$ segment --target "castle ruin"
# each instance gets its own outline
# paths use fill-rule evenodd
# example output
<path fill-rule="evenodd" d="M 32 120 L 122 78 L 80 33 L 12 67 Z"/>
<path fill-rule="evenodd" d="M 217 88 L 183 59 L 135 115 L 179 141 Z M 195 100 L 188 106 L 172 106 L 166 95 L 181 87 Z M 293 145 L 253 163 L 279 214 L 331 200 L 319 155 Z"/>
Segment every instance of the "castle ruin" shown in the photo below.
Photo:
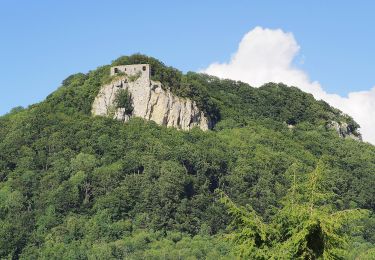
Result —
<path fill-rule="evenodd" d="M 110 71 L 110 75 L 113 76 L 119 74 L 124 74 L 128 76 L 131 76 L 140 75 L 143 77 L 150 79 L 150 72 L 151 74 L 150 65 L 148 64 L 135 64 L 131 65 L 123 65 L 115 66 L 111 67 Z"/>
<path fill-rule="evenodd" d="M 97 97 L 95 99 L 92 108 L 92 114 L 103 116 L 107 116 L 127 122 L 130 118 L 135 116 L 154 121 L 158 124 L 177 128 L 178 129 L 188 130 L 194 127 L 198 127 L 204 130 L 208 130 L 211 126 L 211 122 L 197 106 L 196 102 L 189 99 L 176 96 L 168 89 L 163 89 L 161 82 L 151 80 L 151 70 L 149 64 L 135 64 L 131 65 L 122 65 L 110 67 L 110 76 L 116 76 L 109 84 L 102 86 Z M 121 89 L 127 89 L 131 95 L 132 103 L 134 109 L 131 115 L 124 115 L 122 108 L 115 109 L 114 102 L 117 92 Z"/>

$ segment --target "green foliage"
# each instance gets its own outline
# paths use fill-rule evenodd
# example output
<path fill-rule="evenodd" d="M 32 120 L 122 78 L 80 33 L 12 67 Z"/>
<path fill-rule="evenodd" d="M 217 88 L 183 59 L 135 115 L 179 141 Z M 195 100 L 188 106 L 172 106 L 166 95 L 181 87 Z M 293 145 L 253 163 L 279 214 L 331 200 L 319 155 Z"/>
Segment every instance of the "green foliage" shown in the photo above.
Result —
<path fill-rule="evenodd" d="M 133 106 L 133 102 L 132 97 L 128 90 L 129 89 L 119 89 L 116 93 L 115 95 L 114 102 L 116 109 L 123 109 L 124 111 L 124 115 L 131 115 L 134 109 Z"/>
<path fill-rule="evenodd" d="M 287 259 L 343 259 L 349 252 L 347 252 L 349 239 L 348 230 L 355 230 L 356 221 L 367 218 L 367 210 L 351 209 L 338 211 L 333 208 L 330 202 L 331 193 L 325 190 L 324 170 L 321 161 L 318 165 L 313 172 L 309 174 L 309 180 L 300 187 L 294 183 L 281 208 L 271 219 L 267 224 L 255 211 L 252 207 L 248 206 L 247 208 L 235 205 L 223 192 L 218 192 L 221 196 L 221 202 L 228 206 L 229 213 L 233 216 L 232 226 L 235 232 L 227 236 L 235 243 L 237 252 L 241 257 L 255 259 L 272 259 L 276 258 Z"/>
<path fill-rule="evenodd" d="M 50 110 L 55 111 L 59 111 L 71 114 L 79 112 L 88 115 L 91 113 L 91 106 L 100 89 L 101 86 L 110 79 L 110 66 L 104 66 L 97 69 L 86 74 L 81 73 L 75 74 L 70 76 L 62 82 L 62 86 L 56 91 L 47 97 L 45 102 L 50 105 Z"/>
<path fill-rule="evenodd" d="M 62 86 L 44 101 L 25 109 L 17 109 L 0 118 L 0 258 L 49 259 L 111 258 L 202 259 L 233 259 L 232 245 L 222 238 L 232 218 L 224 206 L 216 200 L 215 190 L 221 188 L 241 210 L 248 203 L 253 209 L 243 211 L 245 216 L 251 216 L 249 225 L 243 225 L 243 232 L 256 237 L 249 248 L 257 249 L 261 241 L 286 245 L 291 241 L 307 249 L 306 239 L 298 239 L 305 234 L 317 234 L 312 241 L 322 233 L 319 229 L 335 227 L 333 222 L 328 222 L 327 216 L 341 219 L 339 212 L 355 212 L 354 208 L 367 209 L 373 214 L 375 208 L 375 148 L 369 144 L 338 138 L 336 133 L 326 129 L 325 124 L 331 120 L 344 121 L 356 127 L 355 122 L 324 103 L 314 100 L 312 96 L 281 84 L 272 84 L 256 89 L 246 84 L 195 73 L 182 73 L 143 54 L 118 58 L 112 65 L 140 63 L 151 63 L 153 77 L 178 96 L 192 98 L 217 123 L 213 131 L 204 132 L 198 129 L 183 131 L 159 126 L 152 122 L 133 117 L 127 124 L 108 118 L 90 116 L 91 105 L 101 85 L 114 79 L 109 76 L 109 66 L 104 66 L 85 74 L 75 74 L 64 80 Z M 347 257 L 369 256 L 373 253 L 375 223 L 373 215 L 360 222 L 367 228 L 358 230 L 349 225 L 342 226 L 350 238 L 348 247 L 353 249 Z M 308 178 L 319 160 L 323 160 L 325 167 L 314 181 L 320 184 L 313 190 Z M 125 93 L 118 104 L 129 112 L 130 97 Z M 287 123 L 296 125 L 292 130 L 287 127 Z M 311 204 L 315 213 L 310 217 Z M 261 249 L 256 253 L 262 255 L 265 251 Z M 331 245 L 336 246 L 334 236 Z M 298 225 L 300 217 L 303 225 Z M 323 198 L 320 189 L 325 191 Z"/>
<path fill-rule="evenodd" d="M 339 110 L 329 106 L 325 101 L 316 101 L 313 96 L 302 91 L 295 87 L 289 87 L 281 83 L 268 83 L 259 88 L 252 88 L 246 83 L 230 80 L 222 80 L 217 77 L 189 72 L 186 77 L 197 86 L 203 86 L 208 95 L 215 103 L 219 110 L 222 119 L 228 119 L 236 121 L 236 126 L 246 125 L 248 121 L 252 121 L 255 119 L 270 119 L 292 125 L 296 125 L 303 122 L 308 122 L 317 125 L 324 125 L 333 120 L 348 123 L 349 127 L 354 131 L 360 126 L 350 117 L 342 114 Z"/>

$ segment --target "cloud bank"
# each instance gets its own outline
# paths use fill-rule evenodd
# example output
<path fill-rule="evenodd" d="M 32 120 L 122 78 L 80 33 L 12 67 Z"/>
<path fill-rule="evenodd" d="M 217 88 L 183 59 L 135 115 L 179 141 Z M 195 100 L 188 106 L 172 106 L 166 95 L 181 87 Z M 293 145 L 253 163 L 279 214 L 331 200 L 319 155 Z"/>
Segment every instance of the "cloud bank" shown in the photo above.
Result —
<path fill-rule="evenodd" d="M 282 82 L 288 85 L 296 86 L 306 92 L 313 94 L 315 98 L 324 100 L 334 107 L 338 108 L 355 119 L 359 123 L 361 127 L 360 131 L 365 141 L 375 144 L 375 87 L 367 91 L 353 92 L 349 93 L 347 98 L 336 94 L 327 93 L 320 84 L 319 82 L 310 80 L 307 73 L 293 65 L 293 61 L 298 53 L 300 48 L 292 33 L 286 33 L 279 29 L 275 30 L 256 27 L 245 35 L 241 41 L 237 50 L 233 55 L 228 63 L 213 63 L 206 68 L 202 72 L 224 78 L 243 81 L 253 86 L 257 87 L 269 82 Z"/>

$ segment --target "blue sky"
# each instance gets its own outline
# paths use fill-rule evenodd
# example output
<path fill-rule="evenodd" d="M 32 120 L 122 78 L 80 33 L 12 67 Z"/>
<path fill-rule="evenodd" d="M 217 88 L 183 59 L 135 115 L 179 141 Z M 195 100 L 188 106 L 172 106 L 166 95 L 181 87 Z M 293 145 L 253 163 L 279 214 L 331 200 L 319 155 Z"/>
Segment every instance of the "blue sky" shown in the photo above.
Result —
<path fill-rule="evenodd" d="M 296 66 L 304 70 L 312 80 L 318 80 L 327 92 L 339 94 L 343 97 L 350 92 L 370 89 L 375 83 L 375 74 L 373 62 L 375 58 L 375 25 L 373 14 L 375 7 L 375 1 L 222 1 L 115 1 L 76 1 L 66 0 L 34 1 L 0 0 L 0 88 L 1 92 L 0 115 L 19 105 L 25 106 L 40 101 L 57 88 L 63 79 L 74 73 L 87 71 L 108 63 L 119 56 L 139 52 L 156 57 L 166 63 L 184 71 L 195 71 L 205 68 L 214 62 L 227 62 L 236 51 L 243 36 L 257 26 L 291 32 L 301 48 L 294 62 Z"/>

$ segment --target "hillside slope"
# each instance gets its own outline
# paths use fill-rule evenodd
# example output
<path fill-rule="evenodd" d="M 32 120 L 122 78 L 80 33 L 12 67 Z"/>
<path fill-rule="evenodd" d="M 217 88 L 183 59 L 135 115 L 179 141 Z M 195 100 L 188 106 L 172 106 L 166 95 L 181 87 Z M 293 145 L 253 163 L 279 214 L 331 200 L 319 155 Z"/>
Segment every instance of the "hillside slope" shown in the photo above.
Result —
<path fill-rule="evenodd" d="M 126 123 L 103 117 L 91 117 L 92 104 L 102 85 L 108 83 L 110 64 L 84 74 L 73 75 L 64 80 L 61 87 L 40 103 L 25 109 L 19 108 L 0 118 L 0 257 L 19 259 L 53 258 L 82 259 L 96 258 L 101 259 L 121 258 L 140 259 L 152 256 L 157 259 L 196 258 L 233 258 L 234 252 L 230 243 L 224 239 L 222 234 L 229 232 L 228 225 L 232 220 L 225 206 L 216 199 L 215 190 L 220 188 L 238 205 L 250 204 L 267 222 L 278 210 L 293 181 L 292 165 L 297 165 L 297 181 L 303 183 L 319 162 L 325 163 L 326 175 L 325 184 L 334 195 L 325 202 L 337 210 L 356 208 L 368 209 L 371 213 L 362 224 L 366 229 L 351 234 L 351 257 L 366 253 L 375 243 L 375 220 L 372 216 L 375 209 L 375 146 L 341 137 L 326 125 L 333 121 L 346 123 L 354 135 L 359 126 L 348 116 L 294 87 L 271 83 L 257 89 L 246 84 L 195 73 L 183 73 L 143 54 L 117 58 L 111 65 L 150 63 L 152 70 L 152 79 L 162 82 L 163 87 L 180 97 L 189 97 L 215 124 L 214 130 L 205 132 L 198 129 L 185 131 L 159 126 L 155 122 L 134 118 Z"/>

